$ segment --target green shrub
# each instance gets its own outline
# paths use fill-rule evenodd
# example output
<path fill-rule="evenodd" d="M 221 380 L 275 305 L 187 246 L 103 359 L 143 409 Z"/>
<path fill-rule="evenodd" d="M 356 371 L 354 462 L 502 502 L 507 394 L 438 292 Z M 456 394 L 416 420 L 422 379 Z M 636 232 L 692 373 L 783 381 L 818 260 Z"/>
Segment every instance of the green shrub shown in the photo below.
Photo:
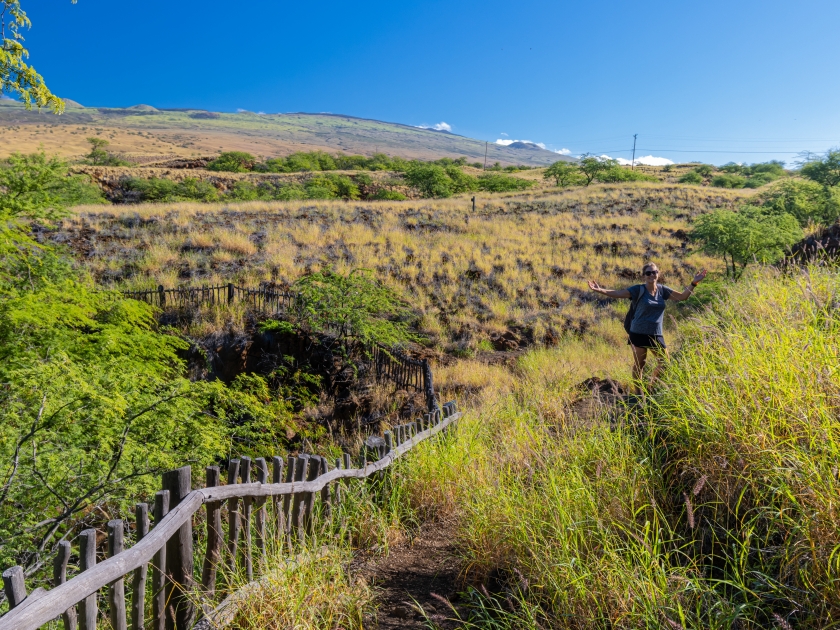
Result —
<path fill-rule="evenodd" d="M 616 183 L 636 181 L 659 181 L 658 178 L 630 168 L 618 165 L 615 165 L 610 168 L 605 169 L 601 171 L 596 175 L 595 179 L 600 182 L 607 183 Z"/>
<path fill-rule="evenodd" d="M 370 199 L 383 200 L 401 201 L 408 199 L 405 195 L 399 192 L 384 188 L 380 188 Z"/>
<path fill-rule="evenodd" d="M 703 176 L 695 170 L 693 170 L 686 173 L 679 178 L 678 182 L 688 184 L 702 184 L 704 180 Z"/>
<path fill-rule="evenodd" d="M 176 187 L 176 196 L 185 199 L 206 202 L 218 201 L 219 197 L 218 190 L 210 183 L 193 178 L 184 178 Z"/>
<path fill-rule="evenodd" d="M 87 164 L 106 166 L 130 166 L 129 162 L 123 160 L 113 155 L 104 148 L 110 144 L 106 139 L 95 137 L 90 137 L 86 140 L 91 144 L 91 152 L 85 156 Z"/>
<path fill-rule="evenodd" d="M 273 195 L 274 199 L 282 201 L 299 200 L 308 198 L 308 192 L 304 187 L 298 184 L 292 184 L 283 186 L 277 188 Z"/>
<path fill-rule="evenodd" d="M 535 182 L 511 176 L 496 173 L 482 175 L 478 177 L 478 188 L 483 191 L 490 192 L 502 192 L 524 190 L 533 186 Z"/>
<path fill-rule="evenodd" d="M 800 171 L 803 177 L 807 178 L 829 187 L 840 185 L 840 149 L 828 150 L 822 157 L 816 156 L 810 156 L 802 166 Z"/>
<path fill-rule="evenodd" d="M 572 162 L 560 160 L 555 162 L 546 169 L 543 175 L 544 179 L 554 179 L 557 186 L 562 187 L 578 184 L 582 184 L 584 180 L 577 165 Z"/>
<path fill-rule="evenodd" d="M 802 238 L 802 231 L 796 218 L 789 214 L 769 212 L 765 208 L 746 206 L 736 212 L 726 209 L 720 209 L 700 217 L 696 221 L 691 234 L 694 239 L 701 242 L 706 252 L 723 256 L 728 273 L 735 277 L 740 277 L 747 265 L 753 262 L 770 263 L 778 261 L 789 247 Z"/>
<path fill-rule="evenodd" d="M 271 198 L 270 194 L 266 194 L 266 191 L 262 190 L 257 186 L 250 182 L 244 181 L 237 181 L 227 194 L 228 198 L 236 200 L 247 201 Z"/>
<path fill-rule="evenodd" d="M 743 188 L 746 182 L 746 179 L 737 175 L 724 174 L 713 177 L 710 184 L 715 187 L 735 189 L 738 188 Z"/>
<path fill-rule="evenodd" d="M 99 187 L 92 184 L 86 175 L 68 175 L 68 164 L 56 156 L 48 157 L 43 151 L 26 155 L 15 153 L 7 158 L 0 160 L 0 216 L 36 216 L 40 218 L 59 216 L 64 213 L 64 209 L 74 205 L 107 203 Z"/>
<path fill-rule="evenodd" d="M 180 182 L 157 178 L 145 179 L 132 177 L 122 179 L 120 183 L 124 202 L 159 202 L 192 201 L 211 202 L 219 199 L 219 194 L 217 190 L 212 184 L 193 178 L 187 178 Z"/>
<path fill-rule="evenodd" d="M 349 199 L 360 199 L 360 192 L 353 180 L 346 176 L 342 176 L 337 174 L 325 174 L 313 177 L 307 181 L 304 185 L 306 192 L 307 198 L 314 199 L 332 199 L 336 198 Z"/>
<path fill-rule="evenodd" d="M 448 197 L 452 195 L 452 181 L 443 167 L 431 164 L 415 163 L 405 172 L 405 179 L 409 185 L 419 190 L 423 197 Z"/>
<path fill-rule="evenodd" d="M 836 188 L 827 188 L 814 181 L 795 179 L 785 179 L 774 184 L 756 198 L 767 211 L 777 214 L 789 214 L 795 217 L 802 227 L 814 223 L 829 225 L 840 219 L 840 191 Z"/>
<path fill-rule="evenodd" d="M 245 152 L 234 151 L 232 152 L 224 152 L 219 157 L 208 164 L 207 168 L 212 171 L 235 172 L 247 172 L 253 169 L 256 164 L 256 158 L 249 153 Z"/>
<path fill-rule="evenodd" d="M 457 194 L 461 193 L 474 191 L 480 189 L 480 179 L 478 180 L 474 177 L 465 173 L 456 165 L 444 167 L 446 174 L 451 181 L 450 185 L 450 189 L 453 194 Z"/>

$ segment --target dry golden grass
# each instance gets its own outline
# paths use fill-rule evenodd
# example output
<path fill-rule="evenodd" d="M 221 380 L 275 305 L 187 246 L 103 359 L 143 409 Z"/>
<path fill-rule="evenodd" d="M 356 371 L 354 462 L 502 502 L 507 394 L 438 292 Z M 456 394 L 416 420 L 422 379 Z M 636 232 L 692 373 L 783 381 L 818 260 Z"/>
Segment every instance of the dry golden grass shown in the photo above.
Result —
<path fill-rule="evenodd" d="M 469 355 L 506 330 L 515 331 L 522 343 L 554 343 L 565 333 L 609 332 L 609 322 L 617 321 L 623 305 L 600 300 L 586 288 L 589 277 L 608 287 L 624 287 L 638 282 L 641 264 L 651 259 L 659 264 L 665 282 L 681 288 L 699 267 L 717 268 L 718 263 L 693 250 L 685 235 L 693 216 L 717 207 L 738 205 L 747 192 L 643 183 L 630 185 L 601 185 L 568 190 L 548 190 L 479 196 L 474 214 L 467 198 L 397 202 L 350 202 L 334 201 L 258 202 L 208 205 L 187 203 L 114 207 L 79 207 L 52 236 L 71 245 L 84 265 L 103 283 L 126 288 L 227 283 L 255 285 L 265 280 L 288 285 L 304 274 L 328 268 L 344 273 L 357 268 L 368 268 L 414 306 L 426 331 L 448 350 Z"/>

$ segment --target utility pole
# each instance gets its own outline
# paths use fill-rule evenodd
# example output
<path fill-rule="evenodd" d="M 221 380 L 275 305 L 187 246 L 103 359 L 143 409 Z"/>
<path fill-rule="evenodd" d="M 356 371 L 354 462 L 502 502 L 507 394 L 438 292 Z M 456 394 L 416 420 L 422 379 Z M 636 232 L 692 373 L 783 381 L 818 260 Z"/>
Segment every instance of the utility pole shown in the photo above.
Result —
<path fill-rule="evenodd" d="M 634 134 L 634 139 L 632 157 L 631 170 L 635 170 L 635 156 L 636 144 L 637 134 Z"/>
<path fill-rule="evenodd" d="M 483 170 L 486 171 L 487 151 L 488 151 L 489 141 L 486 141 L 485 151 L 484 164 Z"/>

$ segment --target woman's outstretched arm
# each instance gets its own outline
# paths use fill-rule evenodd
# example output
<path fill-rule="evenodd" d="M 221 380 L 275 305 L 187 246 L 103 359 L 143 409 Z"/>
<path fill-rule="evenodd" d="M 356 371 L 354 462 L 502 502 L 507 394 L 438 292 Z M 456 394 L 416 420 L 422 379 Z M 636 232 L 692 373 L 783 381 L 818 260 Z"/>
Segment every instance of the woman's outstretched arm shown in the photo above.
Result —
<path fill-rule="evenodd" d="M 588 282 L 589 288 L 593 291 L 604 295 L 611 298 L 631 298 L 632 296 L 629 290 L 625 289 L 617 290 L 608 290 L 601 287 L 596 282 L 589 280 Z"/>
<path fill-rule="evenodd" d="M 696 274 L 689 287 L 687 287 L 681 292 L 674 291 L 669 298 L 672 301 L 682 301 L 689 298 L 698 284 L 705 278 L 707 273 L 706 269 L 702 269 L 698 274 Z"/>

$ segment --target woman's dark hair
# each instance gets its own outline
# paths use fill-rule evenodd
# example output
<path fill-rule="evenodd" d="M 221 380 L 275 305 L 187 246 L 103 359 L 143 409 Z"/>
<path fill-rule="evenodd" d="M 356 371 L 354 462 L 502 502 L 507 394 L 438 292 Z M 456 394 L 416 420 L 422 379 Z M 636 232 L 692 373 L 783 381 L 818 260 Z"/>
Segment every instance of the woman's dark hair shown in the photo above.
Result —
<path fill-rule="evenodd" d="M 645 264 L 644 263 L 642 270 L 642 274 L 643 274 L 650 268 L 652 268 L 656 267 L 658 270 L 658 266 L 654 263 L 650 262 Z"/>

